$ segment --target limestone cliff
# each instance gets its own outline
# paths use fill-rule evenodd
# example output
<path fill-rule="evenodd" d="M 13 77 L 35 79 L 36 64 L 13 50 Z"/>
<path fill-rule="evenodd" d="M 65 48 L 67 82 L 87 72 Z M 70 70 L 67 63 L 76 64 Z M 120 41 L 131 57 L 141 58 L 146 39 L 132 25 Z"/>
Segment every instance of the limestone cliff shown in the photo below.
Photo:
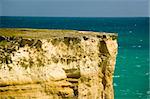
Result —
<path fill-rule="evenodd" d="M 114 99 L 113 88 L 113 79 L 112 77 L 114 72 L 117 50 L 117 34 L 107 33 L 90 32 L 69 30 L 57 30 L 35 29 L 6 29 L 2 28 L 4 29 L 0 29 L 0 98 L 3 99 L 57 99 Z"/>

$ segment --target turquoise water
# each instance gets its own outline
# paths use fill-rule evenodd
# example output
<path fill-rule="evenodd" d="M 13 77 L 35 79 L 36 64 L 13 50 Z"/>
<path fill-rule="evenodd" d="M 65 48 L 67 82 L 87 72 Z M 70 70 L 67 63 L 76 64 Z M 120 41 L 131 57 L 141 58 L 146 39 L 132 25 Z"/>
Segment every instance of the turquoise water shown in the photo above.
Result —
<path fill-rule="evenodd" d="M 0 27 L 19 28 L 36 28 L 57 29 L 69 29 L 80 30 L 99 31 L 110 32 L 114 32 L 118 33 L 119 37 L 118 40 L 118 44 L 119 44 L 117 60 L 115 72 L 114 79 L 115 99 L 150 99 L 149 76 L 150 76 L 149 65 L 149 18 L 144 17 L 142 18 L 80 18 L 72 17 L 68 18 L 64 17 L 0 17 Z"/>

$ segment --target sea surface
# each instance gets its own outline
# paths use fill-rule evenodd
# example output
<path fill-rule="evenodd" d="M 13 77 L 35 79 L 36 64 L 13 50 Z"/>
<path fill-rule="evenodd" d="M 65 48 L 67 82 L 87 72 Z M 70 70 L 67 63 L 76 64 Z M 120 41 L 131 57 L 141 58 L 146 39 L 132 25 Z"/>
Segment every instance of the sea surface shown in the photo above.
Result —
<path fill-rule="evenodd" d="M 113 32 L 118 33 L 119 37 L 118 38 L 118 45 L 119 43 L 117 61 L 115 69 L 114 82 L 115 99 L 150 99 L 150 89 L 149 82 L 150 78 L 149 59 L 149 19 L 148 17 L 122 18 L 92 18 L 84 17 L 86 18 L 74 17 L 0 17 L 0 27 L 3 28 L 31 28 L 52 29 L 71 29 L 75 30 L 94 31 Z"/>

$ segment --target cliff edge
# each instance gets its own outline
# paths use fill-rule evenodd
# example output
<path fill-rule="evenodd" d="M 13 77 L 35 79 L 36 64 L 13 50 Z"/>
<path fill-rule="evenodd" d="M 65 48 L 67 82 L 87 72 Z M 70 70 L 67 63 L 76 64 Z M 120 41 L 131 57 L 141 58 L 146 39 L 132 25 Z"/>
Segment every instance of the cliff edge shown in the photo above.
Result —
<path fill-rule="evenodd" d="M 116 59 L 117 51 L 117 35 L 112 33 L 106 33 L 81 31 L 69 30 L 58 30 L 36 29 L 27 29 L 23 28 L 17 29 L 1 28 L 0 31 L 0 98 L 3 99 L 39 99 L 114 99 L 113 84 L 113 78 L 112 78 L 114 71 Z"/>

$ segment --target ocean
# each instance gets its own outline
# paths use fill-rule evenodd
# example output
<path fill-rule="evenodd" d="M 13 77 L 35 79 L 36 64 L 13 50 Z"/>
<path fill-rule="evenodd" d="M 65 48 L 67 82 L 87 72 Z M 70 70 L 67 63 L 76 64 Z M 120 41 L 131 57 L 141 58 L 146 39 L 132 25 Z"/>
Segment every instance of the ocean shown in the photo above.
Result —
<path fill-rule="evenodd" d="M 92 17 L 94 18 L 86 17 L 6 17 L 2 16 L 4 17 L 0 17 L 0 27 L 3 28 L 30 28 L 51 29 L 64 29 L 79 30 L 88 31 L 109 32 L 113 32 L 118 33 L 118 45 L 119 45 L 118 49 L 117 62 L 115 67 L 114 82 L 115 99 L 150 99 L 150 89 L 149 82 L 150 78 L 149 59 L 149 18 L 147 17 L 128 17 L 122 18 L 116 17 L 112 18 L 106 17 L 102 18 Z"/>

